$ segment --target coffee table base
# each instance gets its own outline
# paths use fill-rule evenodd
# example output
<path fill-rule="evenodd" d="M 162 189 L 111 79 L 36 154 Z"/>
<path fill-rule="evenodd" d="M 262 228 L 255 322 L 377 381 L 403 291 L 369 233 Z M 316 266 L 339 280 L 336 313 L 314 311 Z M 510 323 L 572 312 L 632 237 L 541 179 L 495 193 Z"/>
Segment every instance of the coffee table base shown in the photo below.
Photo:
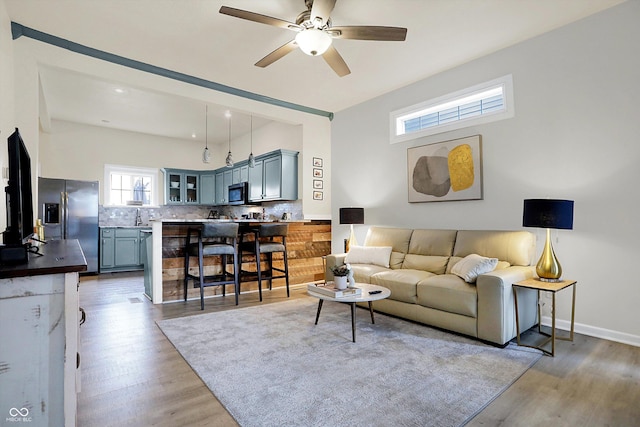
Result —
<path fill-rule="evenodd" d="M 352 339 L 355 344 L 356 340 L 356 302 L 346 302 L 351 305 L 352 334 Z M 318 307 L 315 322 L 317 326 L 320 315 L 324 300 L 323 299 L 319 299 Z M 368 301 L 368 305 L 371 317 L 372 324 L 375 324 L 374 313 L 372 307 L 372 301 Z"/>

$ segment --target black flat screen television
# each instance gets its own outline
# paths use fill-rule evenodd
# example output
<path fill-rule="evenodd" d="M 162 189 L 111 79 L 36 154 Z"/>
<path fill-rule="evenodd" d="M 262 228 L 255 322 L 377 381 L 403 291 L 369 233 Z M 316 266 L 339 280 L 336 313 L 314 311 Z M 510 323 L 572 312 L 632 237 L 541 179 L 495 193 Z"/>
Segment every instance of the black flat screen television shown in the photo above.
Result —
<path fill-rule="evenodd" d="M 34 231 L 31 173 L 30 157 L 17 127 L 15 131 L 8 139 L 8 166 L 9 178 L 7 187 L 5 187 L 7 212 L 7 227 L 3 234 L 3 241 L 5 245 L 11 246 L 26 245 Z"/>

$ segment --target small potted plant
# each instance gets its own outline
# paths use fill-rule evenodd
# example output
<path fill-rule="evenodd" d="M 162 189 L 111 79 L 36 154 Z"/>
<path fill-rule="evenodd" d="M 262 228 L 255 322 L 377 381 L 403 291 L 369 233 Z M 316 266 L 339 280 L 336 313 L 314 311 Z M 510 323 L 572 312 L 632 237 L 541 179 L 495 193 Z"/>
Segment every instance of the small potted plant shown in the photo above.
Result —
<path fill-rule="evenodd" d="M 344 264 L 342 265 L 337 265 L 330 268 L 334 276 L 334 282 L 336 289 L 347 289 L 347 279 L 351 272 L 351 266 L 348 264 Z"/>

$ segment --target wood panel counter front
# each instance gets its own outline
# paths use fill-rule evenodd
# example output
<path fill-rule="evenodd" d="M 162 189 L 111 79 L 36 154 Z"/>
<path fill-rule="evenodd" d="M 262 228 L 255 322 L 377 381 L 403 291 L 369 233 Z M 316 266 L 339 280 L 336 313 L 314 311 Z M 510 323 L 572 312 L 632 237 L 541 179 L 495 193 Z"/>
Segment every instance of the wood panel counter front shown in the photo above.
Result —
<path fill-rule="evenodd" d="M 163 219 L 152 221 L 153 236 L 152 247 L 152 293 L 150 297 L 154 304 L 183 300 L 184 260 L 184 249 L 188 229 L 208 222 L 237 222 L 244 226 L 252 226 L 275 221 L 192 219 Z M 322 258 L 331 252 L 331 220 L 326 220 L 292 221 L 277 221 L 289 224 L 287 240 L 290 285 L 306 283 L 325 279 Z M 217 257 L 205 260 L 205 268 L 208 272 L 219 271 L 220 265 Z M 257 290 L 257 284 L 254 280 L 241 283 L 241 293 Z M 220 286 L 205 288 L 205 297 L 223 294 Z M 189 282 L 188 299 L 199 299 L 199 290 Z M 255 271 L 255 266 L 249 257 L 243 260 L 243 270 Z M 284 279 L 275 279 L 272 287 L 284 287 Z M 191 258 L 190 268 L 197 272 L 197 259 Z M 276 265 L 283 262 L 282 258 L 275 254 L 274 259 Z M 234 295 L 230 284 L 226 294 Z"/>

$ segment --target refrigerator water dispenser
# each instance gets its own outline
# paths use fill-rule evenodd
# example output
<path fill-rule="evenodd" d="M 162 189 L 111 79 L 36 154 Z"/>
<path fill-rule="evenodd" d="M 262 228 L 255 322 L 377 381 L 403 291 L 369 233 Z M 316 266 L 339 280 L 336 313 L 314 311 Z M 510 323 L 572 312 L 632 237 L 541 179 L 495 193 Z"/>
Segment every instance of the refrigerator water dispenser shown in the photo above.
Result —
<path fill-rule="evenodd" d="M 59 213 L 60 212 L 58 203 L 44 203 L 44 224 L 57 224 L 60 222 Z"/>

